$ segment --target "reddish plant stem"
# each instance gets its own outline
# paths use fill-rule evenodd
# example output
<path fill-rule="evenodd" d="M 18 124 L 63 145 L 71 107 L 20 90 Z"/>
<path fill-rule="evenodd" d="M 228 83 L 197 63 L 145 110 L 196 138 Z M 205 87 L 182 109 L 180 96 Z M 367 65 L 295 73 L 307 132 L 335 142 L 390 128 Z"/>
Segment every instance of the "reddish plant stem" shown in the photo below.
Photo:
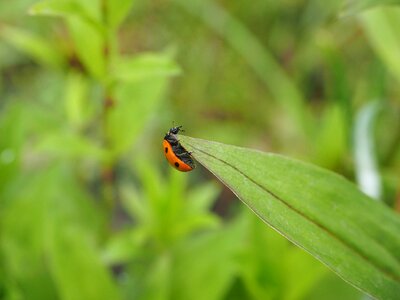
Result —
<path fill-rule="evenodd" d="M 102 198 L 103 196 L 104 207 L 107 214 L 111 219 L 115 204 L 115 159 L 111 160 L 108 160 L 102 165 L 101 170 Z M 110 152 L 112 148 L 112 142 L 109 135 L 108 128 L 108 118 L 110 113 L 114 107 L 115 103 L 112 93 L 110 85 L 109 86 L 106 80 L 104 84 L 105 95 L 103 101 L 102 123 L 103 127 L 103 143 L 105 148 Z M 108 73 L 110 58 L 110 45 L 108 33 L 104 32 L 104 37 L 103 54 L 106 67 L 106 73 Z M 104 27 L 107 28 L 107 2 L 103 0 L 101 5 Z"/>

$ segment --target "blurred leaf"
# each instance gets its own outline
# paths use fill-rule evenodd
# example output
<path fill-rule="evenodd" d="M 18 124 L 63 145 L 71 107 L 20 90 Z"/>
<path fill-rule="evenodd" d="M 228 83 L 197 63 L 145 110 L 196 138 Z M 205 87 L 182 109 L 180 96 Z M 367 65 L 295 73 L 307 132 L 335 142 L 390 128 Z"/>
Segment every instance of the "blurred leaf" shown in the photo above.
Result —
<path fill-rule="evenodd" d="M 116 29 L 123 21 L 126 18 L 130 11 L 136 0 L 108 0 L 107 2 L 108 16 L 108 23 L 110 27 Z"/>
<path fill-rule="evenodd" d="M 346 0 L 345 3 L 344 8 L 342 12 L 342 16 L 347 16 L 355 14 L 367 9 L 372 8 L 377 6 L 394 5 L 398 5 L 400 4 L 400 0 Z"/>
<path fill-rule="evenodd" d="M 114 62 L 113 69 L 113 77 L 119 80 L 126 81 L 137 81 L 142 79 L 162 77 L 170 76 L 179 74 L 181 70 L 174 60 L 169 55 L 165 55 L 157 53 L 144 53 L 131 58 L 130 57 L 120 58 Z"/>
<path fill-rule="evenodd" d="M 182 219 L 178 227 L 179 234 L 183 236 L 199 230 L 218 228 L 221 222 L 218 216 L 211 213 L 212 205 L 216 200 L 220 190 L 212 181 L 198 186 L 199 187 L 190 189 L 187 194 L 185 192 L 184 199 L 185 207 L 183 208 L 184 214 L 182 215 Z"/>
<path fill-rule="evenodd" d="M 69 123 L 73 127 L 77 129 L 82 129 L 83 126 L 87 124 L 90 118 L 94 111 L 93 105 L 90 101 L 89 93 L 88 94 L 89 84 L 87 78 L 80 74 L 72 71 L 68 75 L 65 85 L 65 109 Z"/>
<path fill-rule="evenodd" d="M 179 236 L 184 236 L 192 234 L 194 232 L 207 229 L 209 230 L 213 228 L 218 228 L 221 222 L 220 223 L 219 217 L 210 213 L 194 214 L 195 213 L 189 214 L 182 217 L 183 225 L 177 226 L 176 235 Z"/>
<path fill-rule="evenodd" d="M 103 0 L 87 0 L 83 1 L 79 0 L 71 0 L 69 1 L 73 1 L 82 7 L 85 13 L 90 19 L 95 21 L 97 25 L 98 24 L 101 24 L 103 21 L 102 11 L 103 5 Z M 58 1 L 60 0 L 55 0 Z"/>
<path fill-rule="evenodd" d="M 280 235 L 271 229 L 265 227 L 265 224 L 255 216 L 246 210 L 242 215 L 246 223 L 246 231 L 244 239 L 244 247 L 241 257 L 239 269 L 247 289 L 254 299 L 302 299 L 305 294 L 311 290 L 322 276 L 326 273 L 327 269 L 307 253 L 294 246 Z"/>
<path fill-rule="evenodd" d="M 169 176 L 165 179 L 159 171 L 154 167 L 153 163 L 145 159 L 136 158 L 135 163 L 135 168 L 139 177 L 142 189 L 137 191 L 131 187 L 125 187 L 122 191 L 122 202 L 137 224 L 137 226 L 142 226 L 148 234 L 150 239 L 162 249 L 171 245 L 197 231 L 219 227 L 219 219 L 215 214 L 211 213 L 205 203 L 210 203 L 215 200 L 216 193 L 215 187 L 208 184 L 199 186 L 198 190 L 204 193 L 196 198 L 189 198 L 191 194 L 186 192 L 186 184 L 187 176 L 170 168 Z M 193 203 L 198 200 L 204 203 Z"/>
<path fill-rule="evenodd" d="M 49 168 L 43 167 L 40 172 L 25 174 L 14 180 L 7 194 L 3 195 L 6 199 L 1 211 L 0 226 L 1 231 L 0 240 L 1 258 L 5 263 L 7 277 L 15 283 L 24 299 L 55 299 L 56 290 L 54 278 L 49 270 L 48 260 L 43 260 L 58 254 L 53 253 L 54 248 L 50 246 L 54 241 L 51 232 L 57 224 L 53 221 L 57 220 L 63 227 L 67 231 L 73 228 L 80 231 L 79 235 L 87 240 L 92 240 L 98 228 L 98 212 L 88 199 L 87 195 L 80 189 L 68 168 L 62 168 L 56 164 Z M 77 263 L 64 261 L 70 264 L 70 268 L 80 268 Z M 79 244 L 83 240 L 75 240 L 81 252 L 82 248 Z M 96 282 L 92 282 L 90 286 L 98 288 Z M 67 250 L 63 248 L 56 250 L 63 252 Z M 63 239 L 63 236 L 57 236 L 58 239 Z M 76 275 L 76 270 L 73 275 L 78 279 Z M 87 252 L 85 255 L 90 256 Z"/>
<path fill-rule="evenodd" d="M 106 300 L 113 299 L 120 299 L 116 285 L 112 281 L 111 276 L 101 263 L 99 256 L 94 247 L 82 233 L 79 229 L 75 229 L 72 227 L 67 227 L 63 224 L 54 220 L 56 224 L 50 230 L 52 234 L 49 242 L 50 246 L 49 265 L 60 295 L 61 299 L 102 299 Z"/>
<path fill-rule="evenodd" d="M 234 278 L 237 268 L 235 258 L 238 252 L 243 235 L 243 228 L 239 222 L 237 222 L 224 229 L 194 237 L 179 245 L 176 250 L 176 260 L 174 266 L 172 280 L 172 291 L 173 299 L 185 299 L 200 300 L 204 299 L 213 300 L 221 299 L 228 289 Z"/>
<path fill-rule="evenodd" d="M 266 229 L 264 224 L 258 219 L 247 211 L 243 211 L 241 217 L 245 222 L 245 233 L 243 250 L 240 254 L 239 269 L 240 275 L 249 294 L 255 299 L 284 299 L 283 295 L 285 288 L 285 280 L 288 276 L 284 273 L 285 261 L 289 244 L 286 240 L 270 230 Z"/>
<path fill-rule="evenodd" d="M 354 96 L 350 86 L 349 70 L 349 66 L 347 65 L 341 49 L 338 44 L 336 39 L 334 33 L 326 31 L 322 31 L 318 36 L 318 43 L 324 55 L 324 61 L 327 66 L 327 70 L 329 78 L 333 83 L 326 85 L 327 93 L 326 97 L 333 100 L 335 104 L 340 107 L 329 107 L 327 113 L 340 109 L 340 112 L 335 112 L 342 114 L 343 121 L 346 129 L 351 126 L 353 115 L 353 108 L 352 101 Z M 349 133 L 345 130 L 346 139 L 347 141 Z"/>
<path fill-rule="evenodd" d="M 347 148 L 346 131 L 346 126 L 344 114 L 341 109 L 341 108 L 336 105 L 331 106 L 326 108 L 322 118 L 321 123 L 318 127 L 318 129 L 314 144 L 315 150 L 315 154 L 313 157 L 314 162 L 319 165 L 331 169 L 337 167 Z"/>
<path fill-rule="evenodd" d="M 104 55 L 105 47 L 103 34 L 96 26 L 84 19 L 76 16 L 72 16 L 66 19 L 78 56 L 90 74 L 97 78 L 102 78 L 105 74 L 106 67 Z"/>
<path fill-rule="evenodd" d="M 389 8 L 379 8 L 366 11 L 359 16 L 362 27 L 369 42 L 377 54 L 397 79 L 400 80 L 400 62 L 397 55 L 400 53 L 400 35 L 397 29 L 400 28 L 400 8 L 394 7 Z"/>
<path fill-rule="evenodd" d="M 124 230 L 113 235 L 109 240 L 102 254 L 102 259 L 107 265 L 125 263 L 131 260 L 140 253 L 147 236 L 149 234 L 139 227 L 134 229 Z"/>
<path fill-rule="evenodd" d="M 42 15 L 62 17 L 77 16 L 89 20 L 98 24 L 102 23 L 101 22 L 101 0 L 87 0 L 83 1 L 77 0 L 42 0 L 32 5 L 28 12 L 32 15 Z"/>
<path fill-rule="evenodd" d="M 180 218 L 181 222 L 173 226 L 173 236 L 178 237 L 188 236 L 193 232 L 213 228 L 217 228 L 219 224 L 219 219 L 217 216 L 210 212 L 208 207 L 206 207 L 201 211 L 192 210 L 193 206 L 190 204 L 197 199 L 190 199 L 187 197 L 185 189 L 187 176 L 186 175 L 169 168 L 170 174 L 170 180 L 167 186 L 167 194 L 169 195 L 169 199 L 165 199 L 171 204 L 168 207 L 170 212 L 167 221 L 170 225 L 176 223 L 176 219 Z M 216 200 L 214 192 L 208 194 L 204 194 L 205 197 L 209 197 L 206 201 L 210 202 Z M 201 186 L 206 193 L 207 188 L 206 184 Z"/>
<path fill-rule="evenodd" d="M 169 252 L 164 252 L 157 256 L 153 261 L 149 263 L 148 271 L 146 275 L 146 292 L 144 293 L 142 298 L 146 300 L 165 300 L 170 298 L 170 293 L 171 285 L 170 285 L 172 274 L 172 258 Z"/>
<path fill-rule="evenodd" d="M 376 159 L 376 155 L 374 137 L 374 124 L 378 114 L 382 107 L 380 102 L 370 102 L 363 107 L 356 116 L 354 132 L 354 156 L 357 181 L 361 190 L 372 198 L 378 200 L 381 198 L 382 194 L 381 178 Z"/>
<path fill-rule="evenodd" d="M 164 77 L 157 77 L 155 78 L 148 78 L 133 82 L 124 82 L 117 85 L 113 96 L 115 102 L 114 106 L 110 109 L 107 118 L 108 134 L 115 157 L 125 152 L 133 143 L 141 133 L 150 116 L 155 113 L 165 91 L 167 86 L 167 79 Z"/>
<path fill-rule="evenodd" d="M 190 211 L 196 214 L 199 213 L 210 210 L 212 205 L 217 198 L 218 194 L 219 194 L 221 189 L 214 182 L 210 182 L 202 185 L 198 185 L 191 188 L 187 197 L 187 205 Z"/>
<path fill-rule="evenodd" d="M 142 257 L 134 264 L 130 274 L 127 290 L 125 293 L 125 299 L 157 300 L 166 300 L 171 299 L 171 279 L 173 275 L 172 268 L 174 263 L 172 255 L 170 251 L 159 251 L 155 254 L 150 252 L 148 248 L 145 249 L 148 251 L 141 251 Z"/>
<path fill-rule="evenodd" d="M 60 50 L 56 47 L 54 43 L 44 38 L 27 31 L 13 27 L 7 26 L 3 26 L 0 30 L 0 37 L 18 49 L 31 57 L 39 63 L 51 67 L 60 68 L 64 66 L 66 62 Z"/>
<path fill-rule="evenodd" d="M 5 105 L 2 109 L 0 116 L 0 181 L 0 193 L 7 190 L 13 186 L 12 182 L 27 171 L 23 169 L 30 161 L 31 148 L 32 135 L 40 136 L 50 128 L 57 128 L 59 120 L 55 115 L 51 114 L 47 110 L 43 110 L 39 105 L 33 103 L 21 101 L 13 101 Z M 7 198 L 0 196 L 0 203 Z"/>
<path fill-rule="evenodd" d="M 362 299 L 366 300 L 370 298 L 366 296 L 352 286 L 346 283 L 333 273 L 329 272 L 322 279 L 318 281 L 313 290 L 308 293 L 303 299 L 306 300 L 322 300 L 320 299 L 328 300 L 335 300 L 339 299 L 344 300 L 349 300 Z"/>
<path fill-rule="evenodd" d="M 358 288 L 378 298 L 396 299 L 400 292 L 400 218 L 395 213 L 364 195 L 353 185 L 340 176 L 314 166 L 280 156 L 214 142 L 180 136 L 181 143 L 189 151 L 193 151 L 193 157 L 206 167 L 224 183 L 255 213 L 263 220 L 291 241 L 303 248 L 330 268 L 344 279 Z"/>
<path fill-rule="evenodd" d="M 54 283 L 46 270 L 42 259 L 45 234 L 44 232 L 46 227 L 48 218 L 44 209 L 48 200 L 48 196 L 45 190 L 45 181 L 49 178 L 42 174 L 36 176 L 14 179 L 11 185 L 18 185 L 18 189 L 9 187 L 8 192 L 4 195 L 0 221 L 0 257 L 6 276 L 6 280 L 13 282 L 6 293 L 19 294 L 22 299 L 42 299 L 48 297 L 55 298 L 56 294 Z M 41 187 L 44 191 L 40 191 Z M 29 268 L 25 268 L 28 264 Z"/>
<path fill-rule="evenodd" d="M 84 15 L 82 8 L 76 1 L 70 0 L 43 0 L 36 3 L 28 10 L 31 15 L 42 15 L 51 16 L 64 17 L 75 14 L 79 14 Z"/>
<path fill-rule="evenodd" d="M 324 1 L 314 0 L 310 0 L 305 4 L 304 13 L 302 13 L 302 21 L 299 26 L 303 32 L 308 30 L 312 31 L 316 28 L 322 28 L 328 22 L 334 18 L 335 18 L 339 10 L 342 9 L 344 0 L 332 0 Z"/>
<path fill-rule="evenodd" d="M 92 141 L 87 138 L 72 132 L 67 132 L 57 131 L 55 132 L 50 132 L 43 136 L 43 138 L 34 146 L 32 150 L 40 153 L 36 153 L 40 155 L 46 154 L 58 158 L 78 158 L 78 157 L 96 160 L 97 161 L 101 161 L 105 160 L 106 156 L 106 151 Z M 61 148 L 60 145 L 65 145 Z"/>
<path fill-rule="evenodd" d="M 375 148 L 376 152 L 376 159 L 379 165 L 379 169 L 380 171 L 387 166 L 392 167 L 400 166 L 396 163 L 400 163 L 400 160 L 396 159 L 397 154 L 400 150 L 400 106 L 395 103 L 392 103 L 388 101 L 382 101 L 382 110 L 378 114 L 374 128 L 374 132 L 375 144 L 380 146 Z M 388 128 L 393 129 L 388 133 Z"/>
<path fill-rule="evenodd" d="M 36 114 L 27 114 L 24 106 L 16 103 L 3 108 L 0 115 L 0 136 L 2 137 L 0 140 L 0 194 L 9 187 L 8 183 L 13 182 L 14 176 L 18 174 L 18 170 L 21 162 L 21 154 L 26 137 L 28 118 Z M 5 197 L 0 197 L 0 204 L 1 204 Z"/>
<path fill-rule="evenodd" d="M 285 295 L 284 299 L 303 299 L 305 295 L 318 285 L 321 278 L 328 273 L 328 269 L 324 266 L 318 263 L 312 256 L 298 248 L 290 247 L 285 259 L 285 267 L 286 271 L 284 271 L 285 277 Z"/>
<path fill-rule="evenodd" d="M 126 184 L 122 186 L 120 193 L 121 193 L 121 203 L 127 212 L 136 222 L 140 223 L 144 223 L 148 221 L 149 217 L 149 213 L 148 204 L 136 188 L 131 184 Z"/>
<path fill-rule="evenodd" d="M 102 22 L 101 9 L 100 0 L 79 1 L 77 0 L 44 0 L 31 7 L 30 13 L 34 15 L 51 15 L 64 17 L 68 25 L 69 31 L 74 43 L 76 52 L 83 64 L 91 75 L 98 78 L 102 78 L 105 74 L 105 70 L 104 49 L 105 45 L 104 30 Z"/>

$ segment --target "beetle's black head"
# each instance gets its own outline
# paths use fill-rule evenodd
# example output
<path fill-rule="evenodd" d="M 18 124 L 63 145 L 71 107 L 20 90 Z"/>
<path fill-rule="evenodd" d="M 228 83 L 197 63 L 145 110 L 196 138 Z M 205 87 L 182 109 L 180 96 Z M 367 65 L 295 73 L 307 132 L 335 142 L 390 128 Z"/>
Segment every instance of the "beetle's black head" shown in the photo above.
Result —
<path fill-rule="evenodd" d="M 178 144 L 178 140 L 176 135 L 180 132 L 178 131 L 184 131 L 180 128 L 183 126 L 175 126 L 177 127 L 172 127 L 166 134 L 164 138 L 166 140 L 172 144 L 170 145 L 174 145 Z"/>
<path fill-rule="evenodd" d="M 178 134 L 180 130 L 181 131 L 184 131 L 180 128 L 182 128 L 182 125 L 174 127 L 172 127 L 169 131 L 168 133 L 171 134 Z"/>

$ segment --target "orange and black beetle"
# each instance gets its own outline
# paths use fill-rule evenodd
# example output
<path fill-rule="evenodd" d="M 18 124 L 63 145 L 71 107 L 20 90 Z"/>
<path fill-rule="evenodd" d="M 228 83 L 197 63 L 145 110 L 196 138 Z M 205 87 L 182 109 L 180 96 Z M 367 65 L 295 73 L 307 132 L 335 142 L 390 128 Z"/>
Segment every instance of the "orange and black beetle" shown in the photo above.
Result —
<path fill-rule="evenodd" d="M 181 131 L 182 126 L 178 126 L 170 129 L 166 134 L 163 141 L 163 149 L 165 156 L 170 164 L 179 171 L 186 172 L 193 170 L 195 168 L 195 164 L 192 157 L 190 152 L 186 151 L 183 147 L 179 142 L 177 138 L 177 134 Z"/>

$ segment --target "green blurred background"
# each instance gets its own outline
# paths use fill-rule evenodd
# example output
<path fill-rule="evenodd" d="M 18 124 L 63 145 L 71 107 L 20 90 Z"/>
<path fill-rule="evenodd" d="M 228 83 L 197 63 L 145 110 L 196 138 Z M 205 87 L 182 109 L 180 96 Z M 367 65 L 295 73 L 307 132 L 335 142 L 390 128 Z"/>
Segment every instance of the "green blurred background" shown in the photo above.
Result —
<path fill-rule="evenodd" d="M 235 196 L 200 166 L 192 173 L 182 174 L 170 168 L 161 151 L 162 138 L 171 125 L 184 125 L 187 135 L 279 153 L 311 162 L 344 175 L 373 197 L 400 211 L 400 59 L 400 9 L 394 6 L 378 7 L 360 12 L 366 6 L 357 0 L 346 6 L 342 1 L 292 0 L 277 1 L 169 0 L 137 1 L 125 0 L 12 0 L 0 0 L 0 299 L 361 299 L 363 295 L 335 275 L 315 259 L 283 238 L 250 213 Z"/>

